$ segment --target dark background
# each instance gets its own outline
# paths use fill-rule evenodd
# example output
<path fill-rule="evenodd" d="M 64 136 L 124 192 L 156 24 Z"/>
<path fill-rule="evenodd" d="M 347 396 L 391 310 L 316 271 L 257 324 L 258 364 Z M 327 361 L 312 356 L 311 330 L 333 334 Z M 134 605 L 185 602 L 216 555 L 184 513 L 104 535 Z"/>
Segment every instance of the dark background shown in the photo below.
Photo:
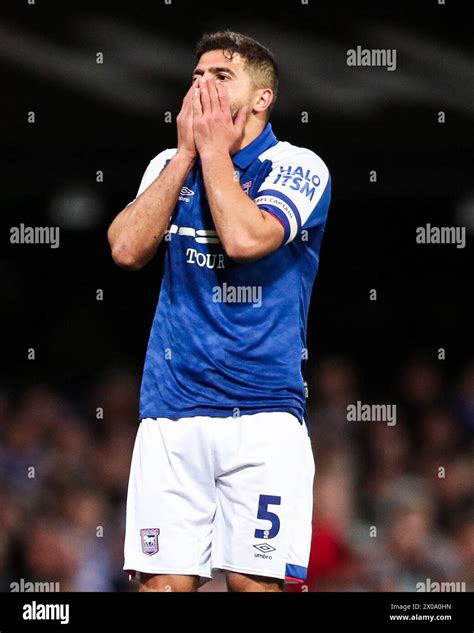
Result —
<path fill-rule="evenodd" d="M 433 404 L 451 416 L 452 401 L 444 397 L 460 384 L 467 385 L 467 422 L 452 419 L 459 445 L 473 424 L 472 331 L 472 252 L 470 245 L 474 228 L 474 191 L 472 180 L 473 85 L 472 13 L 460 2 L 353 2 L 287 2 L 278 7 L 272 2 L 208 3 L 174 2 L 37 1 L 34 7 L 19 1 L 2 3 L 0 23 L 1 118 L 2 157 L 0 283 L 2 314 L 2 390 L 7 430 L 29 401 L 35 411 L 51 392 L 92 427 L 102 383 L 122 372 L 110 393 L 123 395 L 120 379 L 126 382 L 131 425 L 135 425 L 133 393 L 139 378 L 160 282 L 161 264 L 159 257 L 138 274 L 120 270 L 111 260 L 105 233 L 114 216 L 134 197 L 146 165 L 160 150 L 175 146 L 175 120 L 195 63 L 193 45 L 202 33 L 227 27 L 254 36 L 275 52 L 280 68 L 280 94 L 271 119 L 277 138 L 312 149 L 327 162 L 332 176 L 333 193 L 309 323 L 310 383 L 323 402 L 338 379 L 352 381 L 366 398 L 397 401 L 405 373 L 413 365 L 435 374 Z M 416 244 L 415 230 L 429 222 L 434 226 L 466 226 L 467 248 Z M 347 67 L 346 52 L 356 46 L 397 49 L 397 69 Z M 10 228 L 22 223 L 33 226 L 61 226 L 61 247 L 10 244 Z M 329 367 L 337 372 L 324 383 L 317 371 Z M 365 471 L 370 469 L 370 453 L 361 448 Z M 416 448 L 415 417 L 407 433 Z M 438 348 L 446 349 L 446 361 L 437 361 Z M 36 361 L 26 359 L 29 347 L 36 349 Z M 36 123 L 27 123 L 27 112 L 35 111 Z M 378 301 L 369 301 L 369 290 L 377 289 Z M 173 123 L 163 123 L 166 110 L 173 114 Z M 438 123 L 438 111 L 446 112 L 446 124 Z M 369 171 L 377 170 L 377 183 L 369 182 Z M 96 52 L 103 52 L 104 64 L 96 64 Z M 103 289 L 104 301 L 96 301 L 96 289 Z M 309 113 L 309 123 L 301 123 L 301 112 Z M 104 182 L 95 182 L 98 170 L 104 173 Z M 8 453 L 8 429 L 3 436 Z"/>

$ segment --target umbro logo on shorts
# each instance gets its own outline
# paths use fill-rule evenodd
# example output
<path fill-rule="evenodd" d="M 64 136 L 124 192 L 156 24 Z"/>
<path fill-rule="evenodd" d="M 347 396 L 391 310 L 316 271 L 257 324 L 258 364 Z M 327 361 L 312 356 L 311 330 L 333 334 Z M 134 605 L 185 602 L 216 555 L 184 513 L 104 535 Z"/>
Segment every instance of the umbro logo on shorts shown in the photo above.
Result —
<path fill-rule="evenodd" d="M 260 551 L 260 552 L 267 553 L 277 550 L 274 547 L 266 543 L 262 543 L 260 544 L 253 545 L 253 547 Z"/>
<path fill-rule="evenodd" d="M 145 554 L 151 556 L 155 554 L 159 551 L 159 544 L 158 537 L 160 533 L 160 528 L 149 528 L 147 529 L 141 529 L 140 531 L 142 551 Z"/>

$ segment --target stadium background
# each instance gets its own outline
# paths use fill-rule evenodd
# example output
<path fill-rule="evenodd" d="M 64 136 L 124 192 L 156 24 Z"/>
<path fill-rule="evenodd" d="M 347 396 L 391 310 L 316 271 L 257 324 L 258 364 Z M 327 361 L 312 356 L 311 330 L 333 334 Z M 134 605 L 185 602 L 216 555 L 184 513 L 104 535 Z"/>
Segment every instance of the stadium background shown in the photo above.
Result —
<path fill-rule="evenodd" d="M 470 21 L 457 2 L 386 3 L 288 2 L 281 4 L 242 2 L 219 10 L 206 3 L 38 1 L 32 7 L 26 2 L 2 3 L 0 22 L 0 67 L 2 75 L 2 247 L 0 253 L 0 285 L 2 313 L 2 372 L 0 386 L 0 591 L 21 580 L 59 582 L 62 591 L 134 590 L 121 570 L 125 491 L 136 422 L 139 378 L 160 281 L 159 257 L 138 274 L 118 270 L 110 258 L 105 230 L 116 213 L 134 196 L 147 162 L 161 150 L 175 145 L 175 119 L 194 63 L 193 44 L 203 31 L 229 27 L 255 36 L 274 51 L 281 69 L 280 95 L 271 120 L 278 138 L 312 148 L 328 163 L 333 179 L 333 196 L 310 317 L 308 379 L 316 465 L 314 539 L 308 588 L 312 590 L 416 590 L 417 582 L 456 581 L 473 590 L 474 549 L 473 479 L 474 367 L 472 352 L 472 254 L 468 253 L 474 227 L 474 190 L 472 185 L 473 57 Z M 346 51 L 357 46 L 397 49 L 397 69 L 347 67 Z M 416 244 L 415 230 L 423 225 L 467 227 L 467 248 Z M 10 228 L 19 225 L 61 227 L 61 247 L 10 244 Z M 397 404 L 398 424 L 347 421 L 346 406 L 356 402 Z M 438 123 L 438 112 L 446 112 L 446 123 Z M 370 289 L 377 289 L 377 301 L 369 300 Z M 371 170 L 377 171 L 377 183 L 368 180 Z M 172 112 L 173 123 L 165 123 L 165 112 Z M 220 579 L 207 589 L 223 589 Z M 27 360 L 30 347 L 35 349 L 35 360 Z"/>

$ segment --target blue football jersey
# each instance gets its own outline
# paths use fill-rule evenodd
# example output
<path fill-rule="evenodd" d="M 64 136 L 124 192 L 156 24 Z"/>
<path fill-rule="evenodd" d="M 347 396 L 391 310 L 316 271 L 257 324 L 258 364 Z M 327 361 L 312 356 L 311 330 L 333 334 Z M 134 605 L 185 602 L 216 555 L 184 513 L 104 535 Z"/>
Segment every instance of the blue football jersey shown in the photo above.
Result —
<path fill-rule="evenodd" d="M 216 232 L 206 195 L 200 160 L 196 161 L 182 188 L 165 237 L 164 273 L 146 354 L 140 396 L 140 420 L 147 417 L 232 416 L 268 411 L 284 411 L 292 413 L 301 421 L 306 419 L 304 369 L 307 321 L 312 286 L 318 270 L 320 248 L 330 201 L 331 180 L 327 166 L 313 151 L 277 139 L 268 122 L 261 134 L 248 145 L 232 156 L 233 165 L 243 190 L 263 211 L 273 214 L 285 229 L 282 246 L 256 262 L 237 263 L 227 256 Z M 165 149 L 151 161 L 143 177 L 137 196 L 155 180 L 177 150 Z"/>

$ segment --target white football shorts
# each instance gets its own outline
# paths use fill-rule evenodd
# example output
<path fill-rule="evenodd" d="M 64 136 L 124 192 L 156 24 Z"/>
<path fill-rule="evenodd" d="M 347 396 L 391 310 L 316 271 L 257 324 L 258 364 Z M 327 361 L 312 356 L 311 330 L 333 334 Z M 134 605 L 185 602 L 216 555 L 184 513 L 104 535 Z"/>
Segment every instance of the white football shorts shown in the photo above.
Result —
<path fill-rule="evenodd" d="M 140 422 L 133 452 L 127 499 L 124 570 L 133 573 L 195 575 L 205 579 L 212 578 L 212 568 L 253 575 L 304 582 L 309 558 L 312 529 L 313 483 L 315 467 L 311 444 L 306 425 L 288 412 L 264 412 L 255 414 L 221 418 L 203 416 L 177 419 L 145 418 Z"/>

